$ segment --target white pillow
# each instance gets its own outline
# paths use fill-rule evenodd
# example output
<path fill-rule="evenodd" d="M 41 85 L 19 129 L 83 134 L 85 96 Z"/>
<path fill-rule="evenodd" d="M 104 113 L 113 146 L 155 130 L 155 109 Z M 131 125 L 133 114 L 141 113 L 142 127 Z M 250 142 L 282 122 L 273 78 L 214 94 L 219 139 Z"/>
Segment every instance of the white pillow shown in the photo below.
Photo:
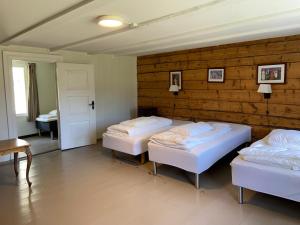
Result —
<path fill-rule="evenodd" d="M 51 115 L 57 116 L 57 110 L 53 110 L 48 113 Z"/>
<path fill-rule="evenodd" d="M 300 131 L 294 130 L 274 129 L 268 136 L 268 144 L 272 145 L 273 146 L 278 146 L 288 148 L 299 148 L 300 151 Z"/>

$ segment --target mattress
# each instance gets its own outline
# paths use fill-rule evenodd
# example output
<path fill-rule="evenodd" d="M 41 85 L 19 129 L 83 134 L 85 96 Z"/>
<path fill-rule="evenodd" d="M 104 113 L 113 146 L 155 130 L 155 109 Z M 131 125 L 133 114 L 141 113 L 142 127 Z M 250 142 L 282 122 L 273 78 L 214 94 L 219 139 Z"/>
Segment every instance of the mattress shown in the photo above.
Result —
<path fill-rule="evenodd" d="M 300 171 L 296 171 L 287 169 L 254 163 L 243 160 L 238 156 L 233 160 L 231 164 L 232 170 L 232 182 L 234 185 L 246 188 L 252 190 L 277 196 L 295 201 L 300 202 Z"/>
<path fill-rule="evenodd" d="M 175 126 L 186 124 L 191 122 L 190 121 L 186 121 L 174 120 L 171 126 L 164 127 L 139 136 L 129 137 L 123 137 L 113 134 L 104 133 L 103 136 L 103 147 L 118 151 L 132 155 L 138 155 L 148 151 L 148 147 L 147 145 L 150 138 L 150 137 L 156 133 L 162 132 L 167 130 Z"/>
<path fill-rule="evenodd" d="M 165 164 L 177 167 L 185 170 L 191 172 L 199 174 L 211 167 L 214 163 L 233 150 L 242 144 L 251 141 L 251 127 L 245 125 L 233 124 L 229 123 L 233 128 L 227 133 L 215 140 L 208 143 L 201 144 L 197 146 L 190 151 L 186 151 L 156 144 L 151 142 L 148 144 L 149 160 L 159 163 Z"/>
<path fill-rule="evenodd" d="M 36 118 L 36 121 L 42 122 L 46 122 L 57 121 L 57 117 L 43 118 L 40 117 Z"/>

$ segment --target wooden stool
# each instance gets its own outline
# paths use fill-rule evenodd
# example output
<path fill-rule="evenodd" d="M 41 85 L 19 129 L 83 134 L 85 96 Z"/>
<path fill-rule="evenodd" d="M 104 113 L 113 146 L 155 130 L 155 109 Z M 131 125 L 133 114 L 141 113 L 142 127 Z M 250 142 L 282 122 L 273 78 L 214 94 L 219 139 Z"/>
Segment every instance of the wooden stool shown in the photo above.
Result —
<path fill-rule="evenodd" d="M 14 165 L 15 175 L 18 176 L 18 154 L 19 152 L 23 152 L 27 155 L 27 159 L 26 178 L 27 182 L 30 188 L 32 183 L 29 181 L 29 177 L 28 177 L 31 164 L 32 160 L 32 154 L 30 150 L 30 144 L 27 142 L 23 140 L 19 139 L 8 139 L 10 140 L 6 140 L 0 141 L 0 156 L 2 156 L 8 154 L 14 153 Z"/>

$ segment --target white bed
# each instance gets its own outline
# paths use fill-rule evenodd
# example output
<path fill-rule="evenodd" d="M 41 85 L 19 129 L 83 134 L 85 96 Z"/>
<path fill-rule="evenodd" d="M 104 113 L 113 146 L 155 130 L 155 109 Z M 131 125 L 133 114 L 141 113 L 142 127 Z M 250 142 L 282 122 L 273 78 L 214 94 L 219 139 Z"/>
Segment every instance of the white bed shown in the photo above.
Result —
<path fill-rule="evenodd" d="M 243 144 L 247 143 L 251 141 L 251 127 L 249 126 L 229 123 L 233 128 L 227 133 L 220 137 L 216 140 L 203 144 L 198 145 L 190 151 L 186 151 L 165 146 L 161 145 L 151 142 L 148 144 L 149 160 L 153 162 L 154 172 L 155 176 L 157 172 L 156 163 L 165 164 L 177 167 L 185 170 L 191 172 L 195 173 L 195 184 L 196 188 L 199 188 L 199 174 L 203 172 L 212 166 L 216 162 L 224 156 L 236 148 Z"/>
<path fill-rule="evenodd" d="M 153 134 L 165 131 L 175 126 L 190 123 L 190 121 L 186 121 L 174 120 L 171 126 L 169 126 L 157 129 L 145 134 L 137 136 L 129 137 L 120 136 L 116 134 L 112 134 L 106 133 L 103 134 L 103 147 L 128 154 L 136 156 L 144 153 L 148 151 L 147 142 L 148 144 L 149 139 Z"/>
<path fill-rule="evenodd" d="M 243 189 L 245 188 L 260 192 L 265 193 L 300 202 L 300 164 L 299 160 L 300 156 L 300 131 L 292 130 L 275 129 L 264 138 L 254 143 L 248 147 L 239 151 L 239 156 L 234 159 L 231 164 L 232 170 L 232 183 L 239 187 L 239 200 L 242 205 L 243 202 Z"/>
<path fill-rule="evenodd" d="M 243 188 L 245 188 L 256 191 L 277 196 L 295 201 L 300 202 L 300 171 L 292 170 L 255 163 L 246 161 L 242 159 L 238 156 L 233 160 L 231 164 L 232 174 L 232 183 L 240 188 L 239 199 L 241 204 L 243 201 Z"/>
<path fill-rule="evenodd" d="M 300 171 L 291 170 L 272 166 L 264 165 L 243 160 L 239 155 L 233 160 L 231 164 L 232 170 L 232 183 L 240 188 L 239 199 L 240 203 L 243 203 L 243 188 L 245 188 L 256 191 L 273 195 L 292 200 L 300 202 Z"/>
<path fill-rule="evenodd" d="M 54 135 L 57 135 L 57 122 L 58 118 L 57 114 L 57 110 L 53 110 L 48 113 L 49 114 L 44 114 L 38 115 L 40 116 L 36 118 L 36 128 L 38 129 L 39 135 L 40 136 L 43 131 L 50 132 L 50 135 L 52 140 L 54 139 Z"/>

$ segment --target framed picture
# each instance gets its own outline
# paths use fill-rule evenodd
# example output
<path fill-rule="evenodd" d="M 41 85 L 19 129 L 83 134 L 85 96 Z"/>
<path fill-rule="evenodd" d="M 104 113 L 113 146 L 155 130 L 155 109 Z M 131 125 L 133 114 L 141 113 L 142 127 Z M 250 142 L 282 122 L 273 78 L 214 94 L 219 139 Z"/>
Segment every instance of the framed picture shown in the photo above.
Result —
<path fill-rule="evenodd" d="M 182 71 L 171 71 L 170 74 L 170 86 L 173 85 L 178 85 L 180 91 L 182 88 Z"/>
<path fill-rule="evenodd" d="M 284 64 L 274 64 L 270 65 L 258 65 L 257 72 L 257 83 L 260 84 L 281 84 L 285 83 L 286 69 L 286 65 Z"/>
<path fill-rule="evenodd" d="M 225 69 L 223 68 L 211 68 L 209 69 L 208 70 L 208 82 L 222 82 L 220 83 L 224 82 L 225 76 Z"/>

